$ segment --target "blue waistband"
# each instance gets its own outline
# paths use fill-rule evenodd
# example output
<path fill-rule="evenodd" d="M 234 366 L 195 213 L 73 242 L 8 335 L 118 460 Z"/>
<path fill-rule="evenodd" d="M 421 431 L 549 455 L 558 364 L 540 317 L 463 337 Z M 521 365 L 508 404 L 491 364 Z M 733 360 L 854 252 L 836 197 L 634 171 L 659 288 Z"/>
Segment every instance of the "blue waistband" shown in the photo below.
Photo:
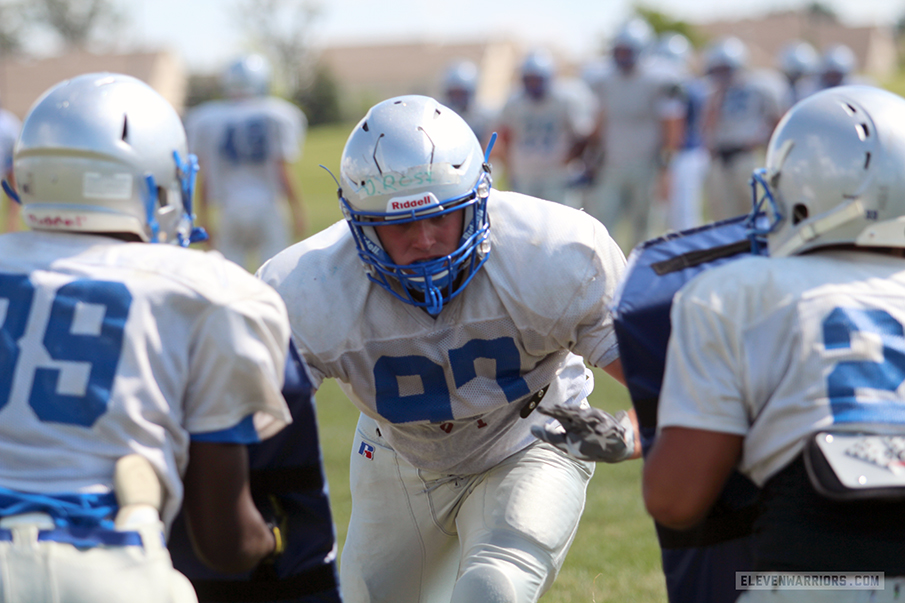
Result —
<path fill-rule="evenodd" d="M 113 492 L 85 494 L 75 493 L 63 493 L 43 494 L 15 491 L 0 486 L 0 517 L 36 512 L 48 514 L 53 520 L 56 528 L 101 528 L 112 531 L 114 518 L 118 510 L 117 501 Z"/>
<path fill-rule="evenodd" d="M 142 546 L 141 534 L 134 531 L 118 531 L 95 527 L 81 527 L 71 526 L 67 528 L 57 528 L 49 530 L 39 530 L 38 535 L 38 541 L 53 541 L 70 544 L 78 548 L 90 548 L 103 545 L 110 546 Z M 0 541 L 12 541 L 12 530 L 0 528 Z"/>

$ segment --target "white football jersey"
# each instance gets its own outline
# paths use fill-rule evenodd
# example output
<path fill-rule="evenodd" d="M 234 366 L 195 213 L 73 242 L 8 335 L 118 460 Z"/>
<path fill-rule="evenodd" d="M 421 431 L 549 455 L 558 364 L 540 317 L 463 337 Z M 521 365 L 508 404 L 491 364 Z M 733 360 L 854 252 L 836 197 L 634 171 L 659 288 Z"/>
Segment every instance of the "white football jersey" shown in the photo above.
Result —
<path fill-rule="evenodd" d="M 576 93 L 577 81 L 565 86 L 556 80 L 551 85 L 547 94 L 541 101 L 533 100 L 522 90 L 511 96 L 498 115 L 498 127 L 507 129 L 511 133 L 508 172 L 512 179 L 530 181 L 552 177 L 563 177 L 566 173 L 566 160 L 573 145 L 578 139 L 588 136 L 593 131 L 595 108 L 587 106 L 589 96 Z"/>
<path fill-rule="evenodd" d="M 546 422 L 537 411 L 522 420 L 518 415 L 532 394 L 550 384 L 543 401 L 578 404 L 594 385 L 582 359 L 602 368 L 619 356 L 609 307 L 625 258 L 602 224 L 578 210 L 518 194 L 493 190 L 488 202 L 491 248 L 490 257 L 461 294 L 449 302 L 437 317 L 399 300 L 366 277 L 348 226 L 342 221 L 283 252 L 262 267 L 259 275 L 282 294 L 288 306 L 294 339 L 312 371 L 316 387 L 326 378 L 335 378 L 360 411 L 377 421 L 383 434 L 396 451 L 417 467 L 438 472 L 464 474 L 481 472 L 534 441 L 529 426 Z"/>
<path fill-rule="evenodd" d="M 770 80 L 757 73 L 740 74 L 726 90 L 715 121 L 709 134 L 711 147 L 718 150 L 722 149 L 749 148 L 765 144 L 781 114 L 781 97 Z M 720 98 L 717 93 L 710 98 Z"/>
<path fill-rule="evenodd" d="M 658 413 L 658 428 L 679 426 L 746 436 L 739 469 L 760 486 L 799 454 L 807 435 L 821 429 L 856 430 L 863 427 L 905 431 L 905 334 L 905 268 L 901 259 L 863 251 L 828 251 L 786 258 L 751 257 L 704 272 L 684 287 L 675 298 L 671 314 L 672 328 Z"/>
<path fill-rule="evenodd" d="M 299 157 L 307 126 L 307 120 L 301 110 L 291 103 L 275 97 L 256 97 L 249 99 L 213 101 L 200 105 L 189 112 L 185 121 L 190 151 L 198 156 L 201 173 L 211 201 L 225 208 L 238 206 L 272 210 L 276 202 L 283 194 L 279 171 L 280 162 L 293 162 Z"/>
<path fill-rule="evenodd" d="M 147 243 L 127 243 L 103 236 L 32 231 L 0 235 L 0 473 L 0 486 L 28 493 L 103 493 L 111 490 L 115 461 L 126 454 L 138 453 L 149 459 L 166 488 L 162 517 L 167 527 L 178 511 L 183 491 L 181 480 L 187 465 L 190 434 L 221 431 L 235 426 L 252 413 L 260 438 L 271 436 L 291 421 L 281 390 L 290 333 L 284 303 L 273 290 L 217 254 Z"/>
<path fill-rule="evenodd" d="M 682 117 L 684 108 L 676 93 L 680 83 L 678 73 L 650 67 L 647 62 L 640 62 L 633 73 L 626 75 L 618 69 L 611 69 L 594 83 L 604 121 L 603 137 L 604 159 L 607 165 L 618 166 L 650 165 L 656 161 L 663 142 L 663 119 Z"/>

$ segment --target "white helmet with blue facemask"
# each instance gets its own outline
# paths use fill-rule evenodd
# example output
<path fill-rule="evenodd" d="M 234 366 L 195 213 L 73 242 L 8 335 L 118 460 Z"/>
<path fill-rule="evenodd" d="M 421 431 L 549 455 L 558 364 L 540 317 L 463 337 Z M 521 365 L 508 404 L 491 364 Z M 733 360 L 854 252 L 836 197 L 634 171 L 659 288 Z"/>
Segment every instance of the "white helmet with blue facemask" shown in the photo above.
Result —
<path fill-rule="evenodd" d="M 749 233 L 757 244 L 766 242 L 771 256 L 799 255 L 815 248 L 838 245 L 905 248 L 905 135 L 905 99 L 889 91 L 869 86 L 841 86 L 823 90 L 804 99 L 789 110 L 777 126 L 768 145 L 765 168 L 756 170 L 752 179 L 755 204 L 749 219 Z"/>
<path fill-rule="evenodd" d="M 489 168 L 479 142 L 468 125 L 457 113 L 429 97 L 411 95 L 393 98 L 375 105 L 359 123 L 348 138 L 342 155 L 340 175 L 340 204 L 370 279 L 404 302 L 423 308 L 432 315 L 437 315 L 447 303 L 463 290 L 486 260 L 490 251 L 487 201 L 491 186 Z M 374 226 L 408 223 L 464 210 L 463 231 L 457 249 L 446 256 L 405 265 L 396 264 L 383 248 Z"/>
<path fill-rule="evenodd" d="M 163 97 L 142 81 L 126 75 L 93 72 L 61 82 L 46 92 L 33 106 L 23 124 L 14 152 L 14 169 L 18 192 L 4 186 L 22 205 L 25 222 L 32 229 L 133 235 L 140 241 L 175 243 L 185 246 L 208 237 L 202 229 L 193 227 L 191 205 L 197 162 L 188 152 L 185 133 L 179 115 Z"/>

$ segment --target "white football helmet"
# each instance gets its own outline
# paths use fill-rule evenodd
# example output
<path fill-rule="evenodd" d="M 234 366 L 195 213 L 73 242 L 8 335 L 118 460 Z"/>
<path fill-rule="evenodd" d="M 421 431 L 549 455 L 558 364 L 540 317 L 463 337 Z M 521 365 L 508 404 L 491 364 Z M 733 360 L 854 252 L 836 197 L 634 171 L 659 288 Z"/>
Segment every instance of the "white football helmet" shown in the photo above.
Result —
<path fill-rule="evenodd" d="M 31 229 L 109 233 L 130 233 L 143 241 L 187 244 L 207 238 L 202 229 L 193 229 L 191 205 L 197 162 L 187 151 L 186 135 L 179 115 L 163 97 L 142 81 L 126 75 L 93 72 L 56 84 L 37 100 L 24 121 L 14 152 L 14 172 L 25 222 Z"/>
<path fill-rule="evenodd" d="M 250 54 L 234 61 L 226 68 L 221 77 L 221 82 L 224 93 L 231 98 L 239 98 L 268 95 L 270 91 L 272 74 L 270 63 L 266 58 L 258 54 Z"/>
<path fill-rule="evenodd" d="M 613 40 L 613 58 L 619 68 L 626 71 L 631 70 L 644 52 L 648 49 L 654 38 L 654 32 L 650 25 L 643 19 L 636 17 L 631 19 L 620 27 Z"/>
<path fill-rule="evenodd" d="M 786 75 L 788 79 L 793 81 L 803 76 L 811 75 L 817 72 L 820 59 L 819 55 L 812 45 L 804 41 L 796 40 L 788 43 L 781 49 L 778 58 L 778 65 L 782 72 Z"/>
<path fill-rule="evenodd" d="M 420 307 L 435 315 L 468 284 L 489 255 L 489 224 L 486 209 L 491 183 L 488 164 L 473 131 L 457 113 L 429 97 L 410 95 L 390 99 L 373 106 L 348 137 L 341 160 L 339 197 L 341 208 L 351 230 L 369 278 L 404 302 Z M 373 224 L 402 224 L 465 209 L 463 232 L 458 249 L 448 256 L 408 265 L 396 265 L 384 250 Z"/>
<path fill-rule="evenodd" d="M 848 46 L 841 44 L 837 44 L 831 46 L 825 50 L 823 55 L 820 60 L 820 66 L 819 66 L 822 83 L 826 87 L 841 85 L 845 83 L 847 77 L 853 73 L 856 67 L 857 60 L 853 52 Z"/>
<path fill-rule="evenodd" d="M 741 39 L 731 36 L 716 41 L 708 47 L 704 54 L 705 72 L 709 73 L 718 69 L 726 69 L 733 72 L 746 66 L 748 61 L 748 51 L 747 46 Z"/>
<path fill-rule="evenodd" d="M 476 92 L 478 81 L 478 69 L 474 62 L 468 61 L 458 61 L 450 66 L 447 70 L 444 79 L 444 92 L 446 96 L 446 101 L 449 106 L 460 113 L 466 112 Z"/>
<path fill-rule="evenodd" d="M 749 232 L 755 237 L 766 237 L 770 256 L 796 255 L 818 247 L 842 244 L 872 247 L 905 247 L 905 99 L 882 89 L 866 86 L 841 86 L 821 91 L 797 103 L 780 121 L 769 142 L 765 168 L 755 172 L 752 180 L 755 204 L 749 219 Z"/>
<path fill-rule="evenodd" d="M 556 72 L 556 64 L 554 58 L 547 50 L 540 48 L 528 53 L 521 64 L 521 76 L 525 91 L 531 98 L 539 100 L 546 96 Z"/>
<path fill-rule="evenodd" d="M 664 32 L 658 39 L 656 47 L 656 53 L 661 56 L 678 64 L 683 65 L 687 64 L 692 54 L 693 50 L 690 40 L 684 35 L 678 32 Z"/>

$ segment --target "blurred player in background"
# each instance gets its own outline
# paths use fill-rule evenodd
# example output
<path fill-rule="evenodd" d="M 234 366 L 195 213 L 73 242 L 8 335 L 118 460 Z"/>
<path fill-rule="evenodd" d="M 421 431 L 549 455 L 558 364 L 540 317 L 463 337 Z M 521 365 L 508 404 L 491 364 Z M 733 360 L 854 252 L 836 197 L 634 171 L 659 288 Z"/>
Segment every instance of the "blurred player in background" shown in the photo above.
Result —
<path fill-rule="evenodd" d="M 792 40 L 782 47 L 777 58 L 778 67 L 787 80 L 788 88 L 780 110 L 784 112 L 791 108 L 794 104 L 818 90 L 817 77 L 820 57 L 812 45 L 802 40 Z"/>
<path fill-rule="evenodd" d="M 857 60 L 852 50 L 844 44 L 834 44 L 825 49 L 819 61 L 819 88 L 823 89 L 836 86 L 854 84 L 853 76 L 857 66 Z"/>
<path fill-rule="evenodd" d="M 218 255 L 181 248 L 201 237 L 192 225 L 191 202 L 196 165 L 187 151 L 185 133 L 177 112 L 149 86 L 126 75 L 86 74 L 52 87 L 33 107 L 23 126 L 13 161 L 28 231 L 0 235 L 0 299 L 3 303 L 0 364 L 0 590 L 8 601 L 68 603 L 90 601 L 195 602 L 195 595 L 186 578 L 173 569 L 164 539 L 181 505 L 200 557 L 213 568 L 232 572 L 250 569 L 279 552 L 280 535 L 265 522 L 251 498 L 245 445 L 278 432 L 291 418 L 280 391 L 290 338 L 285 306 L 273 290 Z"/>
<path fill-rule="evenodd" d="M 202 171 L 199 211 L 200 222 L 213 228 L 212 243 L 225 257 L 249 269 L 255 268 L 304 234 L 305 220 L 301 194 L 294 180 L 292 163 L 298 159 L 307 128 L 307 118 L 295 105 L 270 94 L 272 68 L 263 56 L 252 54 L 241 58 L 229 65 L 222 77 L 222 88 L 228 99 L 207 102 L 191 110 L 185 118 L 190 148 L 197 155 Z M 212 223 L 210 217 L 212 205 L 217 217 Z"/>
<path fill-rule="evenodd" d="M 657 68 L 645 60 L 645 53 L 653 43 L 653 31 L 647 21 L 635 17 L 622 26 L 613 40 L 612 59 L 614 66 L 598 82 L 595 90 L 599 103 L 599 114 L 593 142 L 601 147 L 602 161 L 587 206 L 589 213 L 603 222 L 626 251 L 649 236 L 652 223 L 653 200 L 658 190 L 657 186 L 681 140 L 685 110 L 679 98 L 680 73 L 673 68 Z M 628 223 L 627 233 L 618 227 L 623 220 Z M 667 192 L 661 189 L 662 198 Z"/>
<path fill-rule="evenodd" d="M 350 134 L 341 158 L 339 199 L 346 219 L 281 253 L 262 267 L 258 274 L 287 300 L 296 341 L 318 387 L 325 378 L 334 378 L 361 413 L 351 455 L 352 513 L 341 562 L 341 587 L 345 602 L 417 603 L 422 601 L 524 603 L 536 602 L 552 585 L 576 532 L 593 466 L 533 438 L 531 427 L 546 428 L 548 419 L 534 410 L 540 404 L 585 405 L 594 380 L 584 361 L 622 380 L 609 303 L 625 264 L 622 252 L 598 221 L 575 209 L 528 196 L 492 189 L 486 156 L 469 126 L 452 110 L 425 96 L 402 96 L 376 104 Z M 630 415 L 613 418 L 613 462 L 637 454 Z M 343 300 L 326 324 L 319 309 L 336 305 Z"/>
<path fill-rule="evenodd" d="M 457 61 L 450 65 L 445 73 L 443 82 L 444 98 L 444 103 L 458 113 L 472 129 L 482 145 L 486 145 L 489 141 L 494 118 L 492 112 L 481 104 L 476 97 L 479 80 L 479 72 L 477 66 L 472 61 Z"/>
<path fill-rule="evenodd" d="M 657 54 L 665 68 L 678 74 L 683 117 L 680 142 L 677 149 L 668 162 L 668 184 L 667 191 L 669 202 L 667 226 L 670 230 L 681 231 L 700 225 L 702 221 L 702 207 L 704 183 L 709 165 L 709 152 L 704 144 L 703 133 L 704 113 L 710 89 L 706 81 L 697 75 L 692 67 L 693 49 L 689 40 L 683 34 L 676 32 L 666 32 L 660 36 L 657 45 Z M 669 157 L 668 152 L 664 159 Z"/>
<path fill-rule="evenodd" d="M 2 177 L 15 188 L 15 181 L 13 171 L 13 156 L 14 146 L 21 128 L 21 122 L 12 112 L 0 107 L 0 166 L 2 166 Z M 6 231 L 11 232 L 19 229 L 20 215 L 19 204 L 6 195 L 7 210 L 5 217 L 5 225 Z"/>
<path fill-rule="evenodd" d="M 658 416 L 658 437 L 644 467 L 644 499 L 655 520 L 674 528 L 691 527 L 707 512 L 734 466 L 761 487 L 761 512 L 755 527 L 755 570 L 770 572 L 885 572 L 885 591 L 755 589 L 742 594 L 742 601 L 895 601 L 905 589 L 905 559 L 900 552 L 905 536 L 905 480 L 900 470 L 905 451 L 905 400 L 901 388 L 905 375 L 905 273 L 903 269 L 905 206 L 905 99 L 875 87 L 837 87 L 812 95 L 795 106 L 782 120 L 769 142 L 765 168 L 754 173 L 756 205 L 749 221 L 752 237 L 765 238 L 770 257 L 750 257 L 704 273 L 680 291 L 672 307 L 672 327 Z"/>
<path fill-rule="evenodd" d="M 520 68 L 521 86 L 507 101 L 499 114 L 495 129 L 500 136 L 494 155 L 500 160 L 511 189 L 524 194 L 560 203 L 566 202 L 570 178 L 569 163 L 576 158 L 580 148 L 584 147 L 593 127 L 593 109 L 587 106 L 590 95 L 576 94 L 574 86 L 562 86 L 558 80 L 554 59 L 547 50 L 537 49 L 527 55 Z"/>
<path fill-rule="evenodd" d="M 747 67 L 748 59 L 748 48 L 739 38 L 729 37 L 715 41 L 705 51 L 705 72 L 713 88 L 705 113 L 704 137 L 711 154 L 711 159 L 706 188 L 710 220 L 715 221 L 746 214 L 750 210 L 751 198 L 749 183 L 751 173 L 759 163 L 762 151 L 781 115 L 780 99 L 776 90 L 766 78 L 754 77 Z"/>

